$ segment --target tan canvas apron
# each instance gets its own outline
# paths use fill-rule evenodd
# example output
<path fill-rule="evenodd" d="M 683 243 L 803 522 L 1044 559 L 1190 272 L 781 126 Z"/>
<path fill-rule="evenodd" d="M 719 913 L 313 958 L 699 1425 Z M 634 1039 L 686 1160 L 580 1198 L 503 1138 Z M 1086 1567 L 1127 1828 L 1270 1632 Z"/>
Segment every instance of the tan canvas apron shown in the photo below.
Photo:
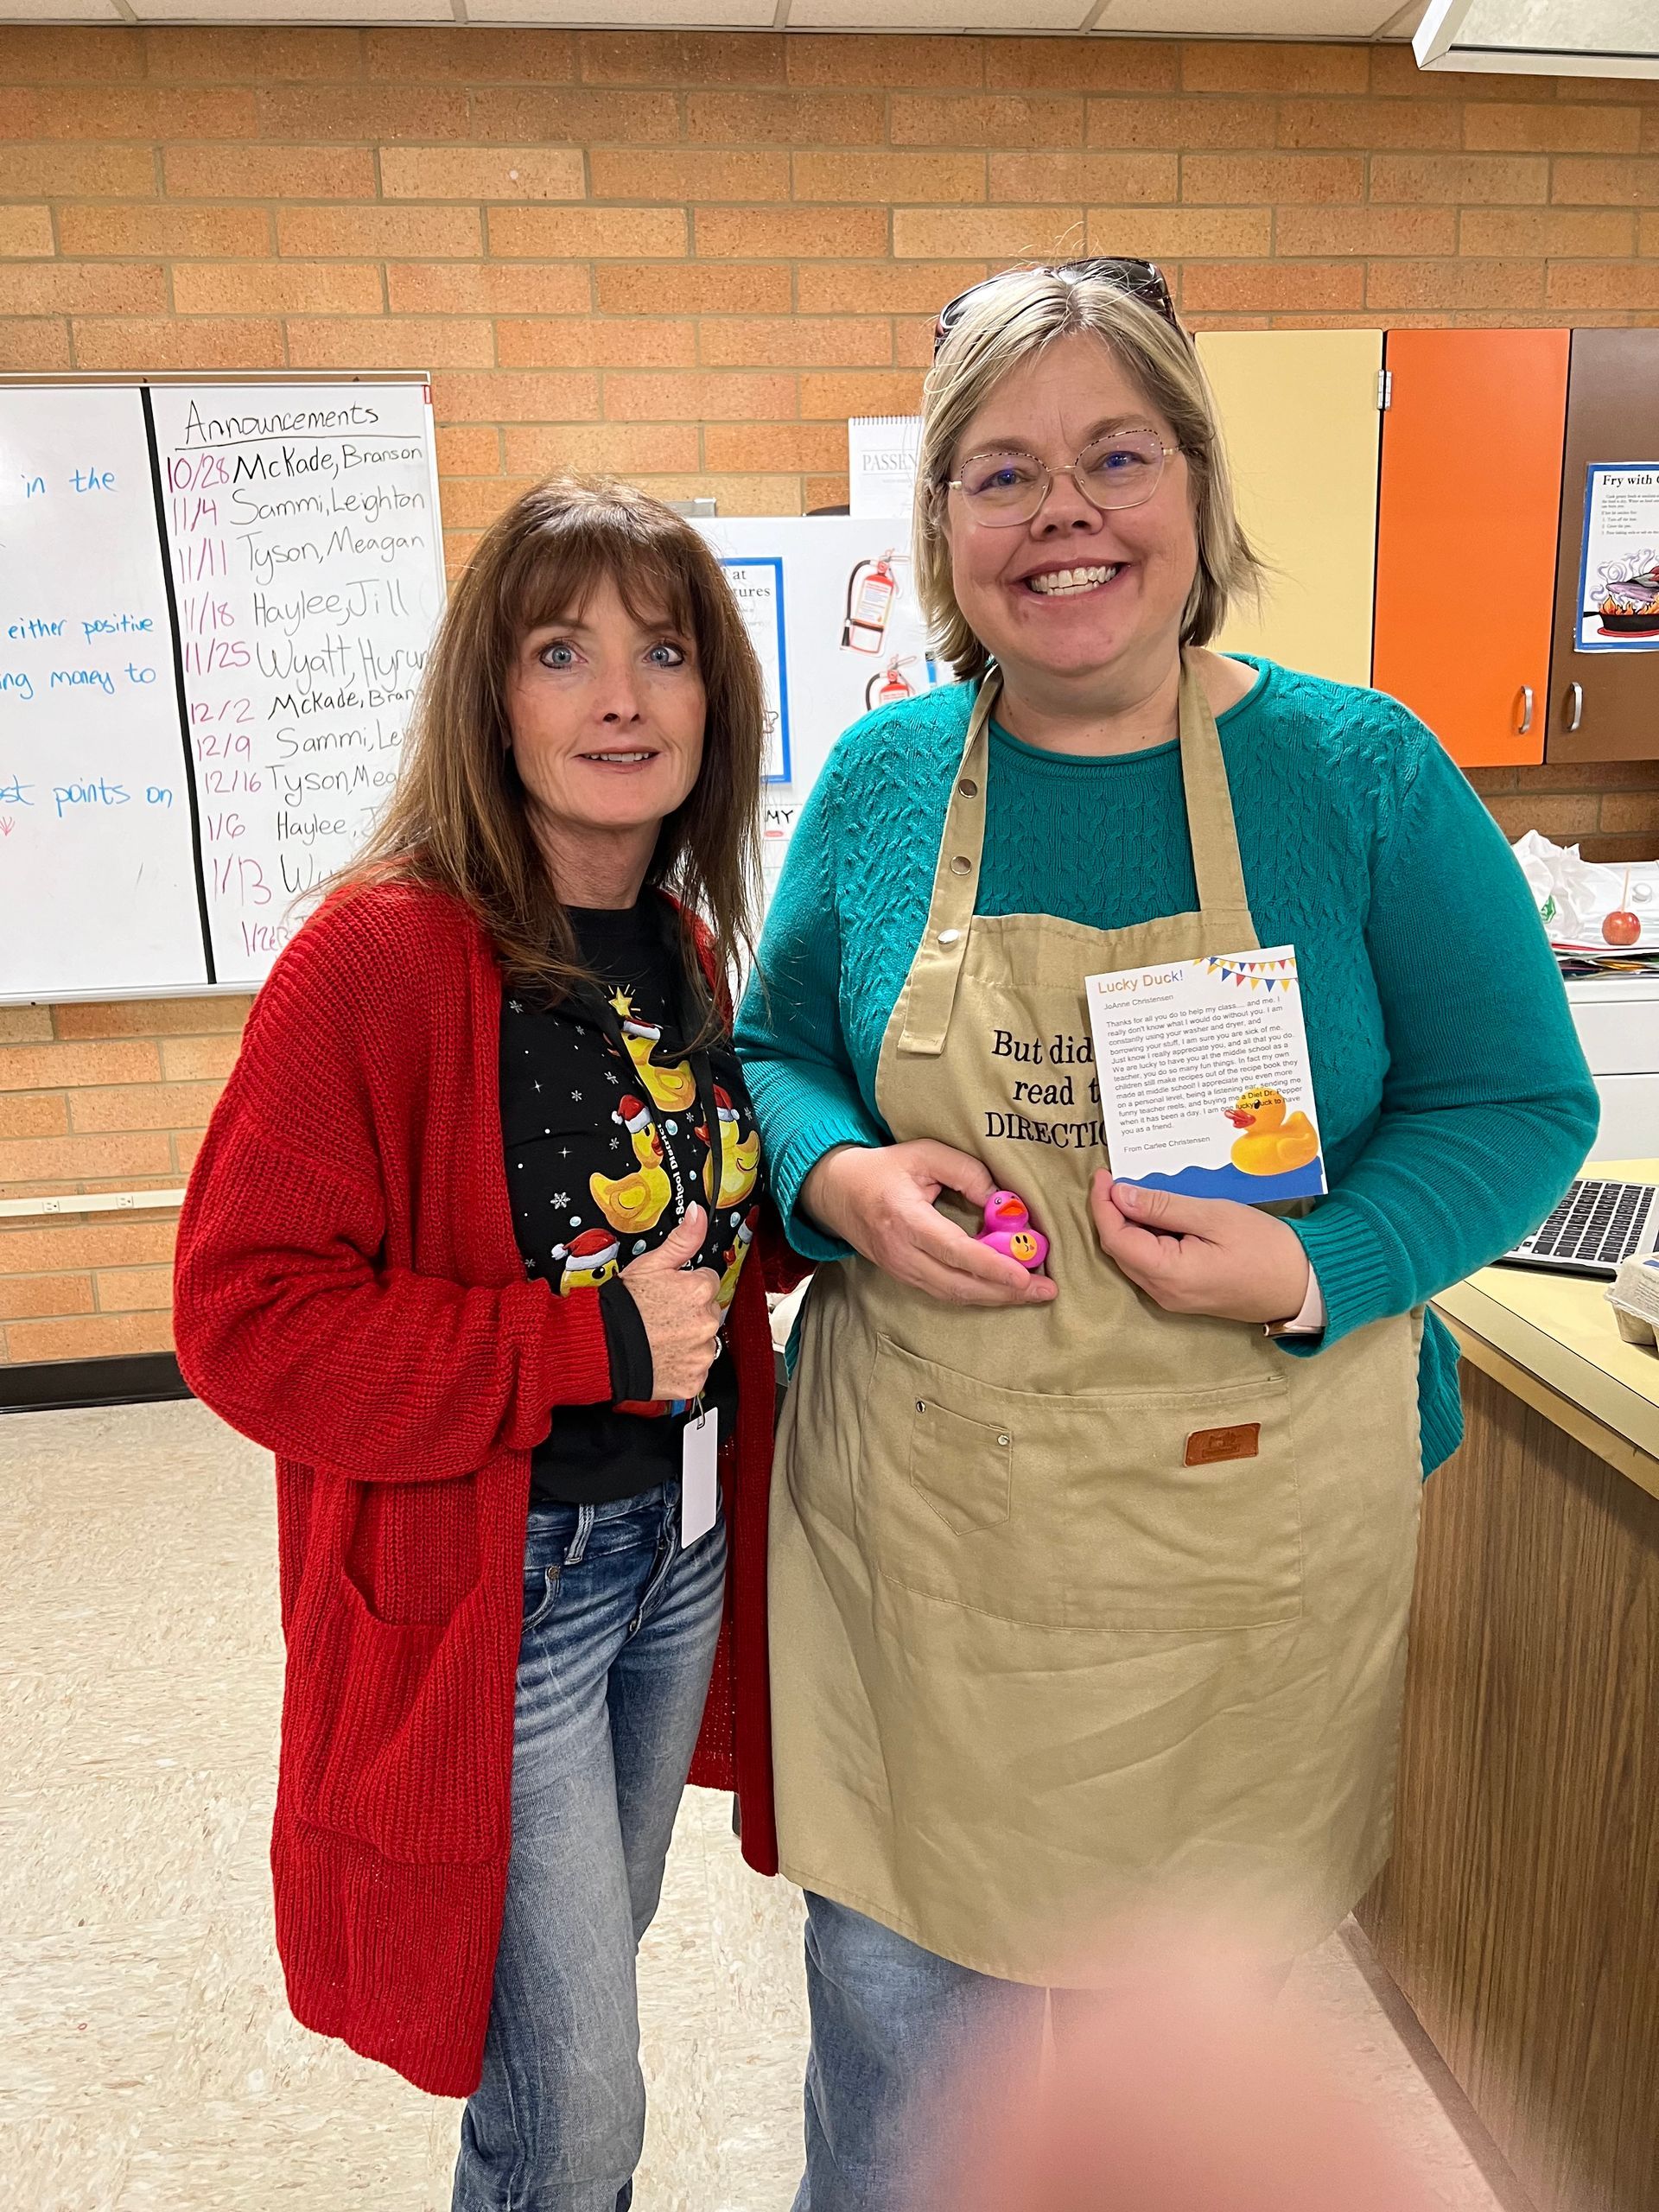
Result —
<path fill-rule="evenodd" d="M 1027 1983 L 1088 1980 L 1085 1951 L 1103 1921 L 1147 1902 L 1248 1909 L 1261 1941 L 1285 1957 L 1333 1929 L 1385 1858 L 1418 1510 L 1417 1319 L 1377 1322 L 1308 1360 L 1290 1357 L 1249 1325 L 1162 1312 L 1100 1253 L 1087 1205 L 1090 1174 L 1104 1164 L 1083 982 L 1087 974 L 1255 946 L 1217 731 L 1192 667 L 1180 691 L 1180 756 L 1200 910 L 1107 932 L 1039 915 L 976 917 L 995 674 L 981 687 L 944 826 L 926 931 L 885 1036 L 876 1095 L 894 1140 L 935 1138 L 969 1153 L 1031 1205 L 1060 1294 L 1052 1306 L 976 1311 L 932 1301 L 857 1258 L 818 1272 L 779 1440 L 772 1511 L 771 1606 L 777 1807 L 784 1872 L 968 1967 Z M 1187 1465 L 1192 1436 L 1259 1423 L 1257 1456 Z"/>

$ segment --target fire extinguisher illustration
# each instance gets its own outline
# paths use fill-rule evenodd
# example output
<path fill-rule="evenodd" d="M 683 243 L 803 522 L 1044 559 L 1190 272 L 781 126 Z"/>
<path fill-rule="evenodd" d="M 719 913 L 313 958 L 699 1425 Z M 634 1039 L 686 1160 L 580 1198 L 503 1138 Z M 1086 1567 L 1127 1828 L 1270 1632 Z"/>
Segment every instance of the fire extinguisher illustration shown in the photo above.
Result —
<path fill-rule="evenodd" d="M 914 696 L 914 687 L 899 671 L 914 663 L 916 656 L 909 655 L 890 660 L 885 671 L 873 676 L 867 687 L 866 698 L 867 709 L 873 710 Z"/>
<path fill-rule="evenodd" d="M 880 652 L 898 588 L 892 565 L 895 556 L 893 548 L 887 550 L 876 561 L 861 560 L 851 572 L 848 589 L 847 609 L 842 640 L 842 648 L 874 654 Z"/>

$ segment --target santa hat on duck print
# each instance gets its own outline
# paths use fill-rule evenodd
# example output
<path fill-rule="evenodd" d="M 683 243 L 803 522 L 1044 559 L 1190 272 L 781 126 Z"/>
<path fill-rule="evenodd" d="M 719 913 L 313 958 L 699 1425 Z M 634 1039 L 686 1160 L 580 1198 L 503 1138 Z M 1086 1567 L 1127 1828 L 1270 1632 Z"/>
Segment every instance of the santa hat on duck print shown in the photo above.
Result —
<path fill-rule="evenodd" d="M 554 1246 L 551 1256 L 564 1262 L 558 1294 L 563 1297 L 576 1287 L 597 1287 L 616 1273 L 620 1247 L 618 1236 L 608 1229 L 596 1227 L 582 1232 L 568 1243 Z"/>
<path fill-rule="evenodd" d="M 648 1040 L 653 1046 L 661 1040 L 663 1033 L 660 1025 L 651 1021 L 635 1011 L 630 995 L 619 990 L 610 997 L 609 1003 L 620 1018 L 621 1031 L 624 1037 Z"/>
<path fill-rule="evenodd" d="M 720 1123 L 737 1124 L 741 1118 L 730 1095 L 721 1084 L 715 1083 L 714 1094 L 717 1119 Z M 695 1127 L 695 1133 L 706 1145 L 709 1141 L 709 1132 L 703 1122 L 700 1121 Z"/>

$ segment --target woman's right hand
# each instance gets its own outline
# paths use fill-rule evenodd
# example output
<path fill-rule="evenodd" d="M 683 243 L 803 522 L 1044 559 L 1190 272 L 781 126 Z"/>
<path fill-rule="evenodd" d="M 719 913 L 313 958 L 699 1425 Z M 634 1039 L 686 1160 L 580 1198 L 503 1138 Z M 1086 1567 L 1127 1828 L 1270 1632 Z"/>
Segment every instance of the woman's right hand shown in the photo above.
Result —
<path fill-rule="evenodd" d="M 718 1350 L 721 1316 L 718 1300 L 721 1277 L 709 1268 L 687 1268 L 702 1248 L 708 1230 L 704 1208 L 694 1204 L 664 1243 L 631 1262 L 620 1274 L 644 1323 L 652 1355 L 653 1397 L 667 1400 L 693 1400 L 702 1392 Z"/>
<path fill-rule="evenodd" d="M 1051 1302 L 1058 1293 L 1052 1279 L 1029 1274 L 1017 1261 L 993 1251 L 938 1211 L 934 1202 L 947 1187 L 982 1208 L 997 1186 L 982 1162 L 941 1142 L 914 1141 L 875 1147 L 849 1145 L 834 1148 L 812 1167 L 801 1187 L 800 1203 L 813 1220 L 899 1281 L 949 1304 L 979 1306 L 1004 1306 Z"/>

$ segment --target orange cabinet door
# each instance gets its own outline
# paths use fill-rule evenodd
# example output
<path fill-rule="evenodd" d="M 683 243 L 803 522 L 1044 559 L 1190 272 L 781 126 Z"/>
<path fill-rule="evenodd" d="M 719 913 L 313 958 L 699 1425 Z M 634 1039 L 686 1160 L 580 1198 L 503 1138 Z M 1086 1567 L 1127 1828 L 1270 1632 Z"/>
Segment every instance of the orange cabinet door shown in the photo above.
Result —
<path fill-rule="evenodd" d="M 1392 391 L 1382 432 L 1372 682 L 1419 714 L 1464 766 L 1539 763 L 1543 758 L 1571 333 L 1564 330 L 1420 330 L 1390 332 L 1385 350 Z"/>

